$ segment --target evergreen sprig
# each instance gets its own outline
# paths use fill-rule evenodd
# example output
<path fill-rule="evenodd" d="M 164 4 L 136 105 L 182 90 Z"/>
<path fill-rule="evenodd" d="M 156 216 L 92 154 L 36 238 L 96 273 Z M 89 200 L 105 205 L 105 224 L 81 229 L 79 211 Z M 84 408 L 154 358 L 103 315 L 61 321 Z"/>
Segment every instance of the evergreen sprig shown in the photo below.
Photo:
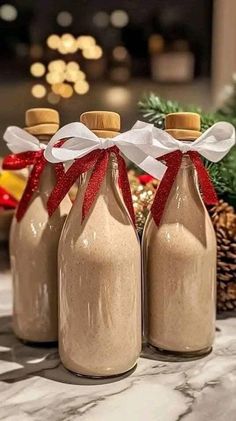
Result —
<path fill-rule="evenodd" d="M 144 119 L 160 128 L 164 128 L 164 119 L 167 114 L 175 112 L 195 112 L 201 114 L 201 129 L 203 132 L 217 122 L 222 120 L 230 122 L 236 127 L 236 81 L 235 84 L 235 93 L 234 102 L 232 98 L 227 106 L 214 113 L 206 113 L 199 107 L 192 105 L 185 106 L 182 104 L 176 101 L 165 100 L 161 98 L 153 93 L 143 98 L 138 104 L 140 110 Z M 208 170 L 214 185 L 219 194 L 227 194 L 236 195 L 236 148 L 234 148 L 220 163 L 212 163 L 206 160 L 204 160 L 205 165 Z"/>

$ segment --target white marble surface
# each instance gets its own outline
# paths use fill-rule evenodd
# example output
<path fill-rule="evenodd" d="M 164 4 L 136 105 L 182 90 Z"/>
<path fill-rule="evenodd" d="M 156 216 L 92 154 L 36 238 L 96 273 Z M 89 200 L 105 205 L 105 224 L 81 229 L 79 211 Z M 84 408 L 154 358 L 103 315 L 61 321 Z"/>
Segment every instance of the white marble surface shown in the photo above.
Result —
<path fill-rule="evenodd" d="M 169 362 L 158 359 L 151 352 L 145 353 L 138 363 L 137 369 L 128 377 L 115 379 L 111 381 L 94 381 L 76 377 L 68 373 L 60 364 L 57 349 L 48 349 L 25 346 L 14 337 L 11 328 L 11 285 L 9 272 L 2 258 L 0 277 L 0 420 L 15 421 L 73 421 L 77 420 L 90 421 L 236 421 L 236 319 L 217 320 L 217 333 L 214 351 L 205 358 L 189 362 Z"/>

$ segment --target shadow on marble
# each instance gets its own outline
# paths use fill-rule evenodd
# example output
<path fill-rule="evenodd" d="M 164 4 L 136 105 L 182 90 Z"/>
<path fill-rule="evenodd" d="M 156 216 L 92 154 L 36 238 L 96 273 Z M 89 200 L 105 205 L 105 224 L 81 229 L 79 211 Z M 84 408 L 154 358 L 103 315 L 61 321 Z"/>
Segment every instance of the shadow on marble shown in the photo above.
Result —
<path fill-rule="evenodd" d="M 41 377 L 58 382 L 76 385 L 100 385 L 118 382 L 129 376 L 135 371 L 136 367 L 135 367 L 127 373 L 111 378 L 94 379 L 75 375 L 66 370 L 61 363 L 60 360 L 57 348 L 48 347 L 46 348 L 28 345 L 23 343 L 17 339 L 12 330 L 10 316 L 0 317 L 0 358 L 1 362 L 0 381 L 8 383 L 13 383 L 34 377 Z"/>
<path fill-rule="evenodd" d="M 212 353 L 212 349 L 211 349 L 206 353 L 202 355 L 187 357 L 182 356 L 178 355 L 173 355 L 167 352 L 161 352 L 156 349 L 156 348 L 149 345 L 145 344 L 141 353 L 141 357 L 144 358 L 156 361 L 169 362 L 181 362 L 181 363 L 193 361 L 202 359 L 203 358 Z"/>

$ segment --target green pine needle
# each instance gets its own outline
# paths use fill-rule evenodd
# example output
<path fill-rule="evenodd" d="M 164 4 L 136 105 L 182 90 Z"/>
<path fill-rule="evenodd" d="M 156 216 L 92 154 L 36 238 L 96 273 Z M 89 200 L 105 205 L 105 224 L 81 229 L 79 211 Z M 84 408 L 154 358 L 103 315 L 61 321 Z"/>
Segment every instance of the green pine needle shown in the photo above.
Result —
<path fill-rule="evenodd" d="M 184 112 L 195 112 L 201 114 L 201 129 L 203 132 L 217 122 L 222 120 L 230 122 L 236 127 L 236 81 L 235 84 L 235 92 L 233 97 L 226 106 L 214 113 L 205 113 L 201 108 L 191 105 L 185 106 L 176 101 L 165 100 L 161 98 L 153 93 L 143 98 L 138 104 L 140 110 L 142 115 L 148 122 L 152 123 L 159 128 L 164 128 L 164 124 L 165 116 L 170 113 L 186 111 Z M 219 194 L 236 194 L 236 148 L 234 147 L 224 159 L 219 163 L 212 163 L 206 160 L 204 160 L 205 165 L 210 175 L 216 189 Z"/>

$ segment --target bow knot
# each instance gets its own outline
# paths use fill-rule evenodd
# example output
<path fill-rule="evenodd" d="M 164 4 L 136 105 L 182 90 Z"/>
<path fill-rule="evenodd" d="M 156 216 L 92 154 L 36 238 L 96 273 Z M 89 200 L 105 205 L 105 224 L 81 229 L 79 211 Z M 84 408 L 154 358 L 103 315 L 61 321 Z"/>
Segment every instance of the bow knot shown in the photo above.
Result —
<path fill-rule="evenodd" d="M 179 146 L 179 150 L 184 154 L 190 151 L 191 149 L 191 144 L 186 143 L 182 142 L 181 142 Z"/>
<path fill-rule="evenodd" d="M 102 150 L 107 149 L 114 146 L 115 144 L 114 140 L 111 138 L 99 138 L 100 143 L 98 148 Z"/>

